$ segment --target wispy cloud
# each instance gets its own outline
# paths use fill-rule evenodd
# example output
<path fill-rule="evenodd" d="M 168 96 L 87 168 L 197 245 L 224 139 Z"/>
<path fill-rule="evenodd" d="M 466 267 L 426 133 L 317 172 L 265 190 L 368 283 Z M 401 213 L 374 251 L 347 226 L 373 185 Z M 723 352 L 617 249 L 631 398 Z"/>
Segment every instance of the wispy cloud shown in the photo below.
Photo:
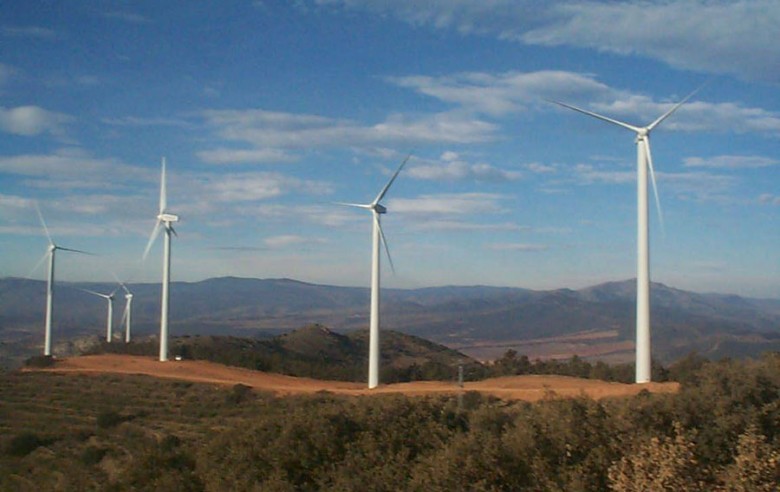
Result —
<path fill-rule="evenodd" d="M 551 22 L 544 25 L 516 35 L 517 39 L 530 44 L 578 46 L 625 55 L 637 54 L 660 60 L 674 67 L 735 75 L 739 77 L 777 81 L 780 73 L 775 65 L 765 61 L 780 58 L 780 49 L 774 41 L 780 37 L 780 5 L 772 0 L 735 1 L 725 0 L 672 0 L 663 3 L 609 2 L 592 1 L 556 3 L 550 5 Z"/>
<path fill-rule="evenodd" d="M 734 75 L 741 78 L 774 81 L 780 80 L 780 67 L 765 61 L 780 59 L 780 46 L 774 41 L 780 37 L 780 6 L 773 0 L 732 1 L 728 0 L 670 0 L 660 3 L 597 1 L 538 2 L 529 0 L 502 0 L 487 2 L 483 0 L 439 0 L 422 3 L 415 0 L 316 0 L 322 5 L 339 5 L 383 15 L 392 15 L 410 24 L 457 31 L 463 34 L 479 34 L 531 45 L 568 46 L 624 55 L 637 55 L 658 60 L 676 68 Z"/>
<path fill-rule="evenodd" d="M 764 193 L 766 194 L 761 194 L 758 198 L 759 203 L 763 204 L 774 205 L 780 205 L 780 195 L 776 195 L 768 193 Z"/>
<path fill-rule="evenodd" d="M 234 164 L 257 163 L 270 163 L 293 162 L 299 159 L 298 157 L 282 150 L 269 148 L 245 150 L 246 149 L 236 149 L 221 148 L 210 150 L 197 152 L 196 155 L 204 162 L 212 164 Z"/>
<path fill-rule="evenodd" d="M 496 251 L 532 252 L 537 252 L 549 250 L 549 245 L 528 243 L 494 243 L 486 245 L 488 249 Z"/>
<path fill-rule="evenodd" d="M 419 93 L 450 103 L 471 111 L 497 116 L 524 111 L 532 107 L 545 105 L 544 99 L 575 99 L 600 100 L 617 92 L 595 79 L 594 75 L 560 71 L 517 72 L 512 71 L 502 73 L 468 72 L 436 77 L 418 75 L 414 76 L 387 78 L 387 80 L 400 86 L 412 89 Z"/>
<path fill-rule="evenodd" d="M 351 120 L 328 118 L 316 115 L 273 112 L 257 109 L 247 110 L 210 110 L 202 113 L 206 123 L 214 129 L 219 137 L 227 141 L 244 143 L 258 149 L 304 149 L 345 146 L 350 147 L 365 147 L 402 144 L 406 145 L 440 143 L 472 143 L 489 141 L 495 138 L 497 130 L 496 125 L 456 112 L 452 112 L 413 116 L 398 114 L 391 115 L 382 122 L 367 126 Z M 208 156 L 212 149 L 200 151 Z"/>
<path fill-rule="evenodd" d="M 280 235 L 267 238 L 264 241 L 265 245 L 270 248 L 286 248 L 291 246 L 295 246 L 315 244 L 322 244 L 326 242 L 323 239 L 317 238 L 306 237 L 298 235 Z"/>
<path fill-rule="evenodd" d="M 57 38 L 57 32 L 51 29 L 38 26 L 2 26 L 0 29 L 0 34 L 6 37 L 31 38 L 32 39 L 43 39 L 48 40 Z"/>
<path fill-rule="evenodd" d="M 0 172 L 33 178 L 30 182 L 33 186 L 45 187 L 48 182 L 54 187 L 63 189 L 78 188 L 84 189 L 88 188 L 105 187 L 114 188 L 118 181 L 117 177 L 121 177 L 121 181 L 135 181 L 140 180 L 149 181 L 155 178 L 156 173 L 152 173 L 145 169 L 126 165 L 113 158 L 105 159 L 95 158 L 79 149 L 69 148 L 63 148 L 52 154 L 25 154 L 13 156 L 0 156 Z"/>
<path fill-rule="evenodd" d="M 690 157 L 683 160 L 686 167 L 734 169 L 761 168 L 775 166 L 780 164 L 780 160 L 772 158 L 760 156 L 721 155 L 708 158 L 696 157 Z"/>
<path fill-rule="evenodd" d="M 471 179 L 479 181 L 513 181 L 521 178 L 523 173 L 498 168 L 489 164 L 480 162 L 470 163 L 463 159 L 457 153 L 449 151 L 442 154 L 438 161 L 428 160 L 415 160 L 414 164 L 408 168 L 406 174 L 413 178 L 425 180 L 462 180 Z"/>
<path fill-rule="evenodd" d="M 60 136 L 64 135 L 66 125 L 73 121 L 73 117 L 65 114 L 46 110 L 37 106 L 19 106 L 21 107 L 9 108 L 0 107 L 0 129 L 7 133 L 24 136 L 35 136 L 44 133 L 49 133 L 56 136 Z"/>
<path fill-rule="evenodd" d="M 450 194 L 439 194 L 423 195 L 416 198 L 395 198 L 388 201 L 387 208 L 395 213 L 429 215 L 427 214 L 450 215 L 459 215 L 493 213 L 499 213 L 505 210 L 499 203 L 504 197 L 498 194 L 482 193 L 472 193 Z"/>

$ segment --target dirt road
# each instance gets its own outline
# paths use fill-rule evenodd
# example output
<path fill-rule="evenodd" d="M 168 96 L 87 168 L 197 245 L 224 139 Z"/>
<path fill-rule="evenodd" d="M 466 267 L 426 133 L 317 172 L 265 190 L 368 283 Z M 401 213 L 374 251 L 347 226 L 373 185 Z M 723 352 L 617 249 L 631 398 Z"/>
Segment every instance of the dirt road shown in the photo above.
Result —
<path fill-rule="evenodd" d="M 45 371 L 84 373 L 140 374 L 163 378 L 226 385 L 242 384 L 281 395 L 314 393 L 322 391 L 348 395 L 381 394 L 401 393 L 408 395 L 455 394 L 460 390 L 453 383 L 428 381 L 383 385 L 373 390 L 368 390 L 363 383 L 317 380 L 249 370 L 203 361 L 176 361 L 160 362 L 153 358 L 121 355 L 97 355 L 59 359 L 53 368 L 41 369 Z M 537 401 L 553 391 L 557 396 L 568 397 L 583 395 L 596 399 L 610 397 L 635 395 L 644 389 L 656 393 L 677 392 L 678 383 L 652 383 L 640 385 L 616 383 L 559 376 L 526 376 L 505 377 L 465 383 L 464 390 L 481 392 L 507 400 Z"/>

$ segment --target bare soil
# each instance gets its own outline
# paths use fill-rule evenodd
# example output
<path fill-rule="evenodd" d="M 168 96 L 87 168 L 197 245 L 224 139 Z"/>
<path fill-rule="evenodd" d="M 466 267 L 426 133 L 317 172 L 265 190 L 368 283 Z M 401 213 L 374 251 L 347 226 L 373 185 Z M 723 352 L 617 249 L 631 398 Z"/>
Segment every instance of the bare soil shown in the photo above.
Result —
<path fill-rule="evenodd" d="M 324 391 L 343 395 L 387 394 L 425 395 L 442 394 L 456 394 L 461 390 L 452 382 L 427 381 L 382 385 L 373 390 L 368 390 L 364 383 L 329 381 L 295 377 L 226 366 L 210 362 L 189 360 L 161 362 L 149 357 L 118 355 L 95 355 L 59 359 L 53 368 L 24 370 L 29 371 L 47 371 L 65 373 L 87 373 L 139 374 L 162 378 L 232 386 L 240 383 L 258 390 L 269 391 L 279 395 L 308 394 Z M 656 393 L 675 393 L 680 386 L 676 383 L 625 384 L 558 376 L 525 375 L 489 379 L 481 381 L 464 383 L 464 391 L 475 391 L 507 400 L 535 401 L 547 397 L 574 397 L 583 395 L 596 399 L 634 395 L 644 390 Z"/>

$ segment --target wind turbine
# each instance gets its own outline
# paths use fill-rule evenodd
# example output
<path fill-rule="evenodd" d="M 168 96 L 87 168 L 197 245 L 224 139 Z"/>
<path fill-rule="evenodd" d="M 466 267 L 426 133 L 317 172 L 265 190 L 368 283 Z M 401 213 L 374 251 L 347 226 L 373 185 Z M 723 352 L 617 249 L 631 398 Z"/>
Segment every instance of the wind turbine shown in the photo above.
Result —
<path fill-rule="evenodd" d="M 55 269 L 55 261 L 56 251 L 60 250 L 90 255 L 91 253 L 79 250 L 59 246 L 53 241 L 40 209 L 36 202 L 36 210 L 41 224 L 48 240 L 49 244 L 47 251 L 32 271 L 37 269 L 44 260 L 48 257 L 49 262 L 47 286 L 45 325 L 44 356 L 51 356 L 51 345 L 52 331 L 51 327 L 53 311 L 53 302 Z"/>
<path fill-rule="evenodd" d="M 372 240 L 371 294 L 370 309 L 368 389 L 375 389 L 379 383 L 379 333 L 380 317 L 379 313 L 380 299 L 380 238 L 385 248 L 391 268 L 394 269 L 387 242 L 380 223 L 380 215 L 387 213 L 387 209 L 380 203 L 411 155 L 405 158 L 391 178 L 372 202 L 368 204 L 340 203 L 342 205 L 365 209 L 370 211 L 373 217 Z"/>
<path fill-rule="evenodd" d="M 649 169 L 659 220 L 663 227 L 663 221 L 651 154 L 649 137 L 652 130 L 671 115 L 702 88 L 699 87 L 647 126 L 636 126 L 589 111 L 557 101 L 550 101 L 561 106 L 621 127 L 634 132 L 636 136 L 637 154 L 637 288 L 636 315 L 636 370 L 635 379 L 636 383 L 647 383 L 651 381 L 650 301 L 649 251 L 647 173 Z"/>
<path fill-rule="evenodd" d="M 179 221 L 179 216 L 169 213 L 167 209 L 166 188 L 166 161 L 163 157 L 162 163 L 159 211 L 155 225 L 143 255 L 143 259 L 145 260 L 161 229 L 165 230 L 163 261 L 162 296 L 161 309 L 160 340 L 159 361 L 168 361 L 168 324 L 169 302 L 170 266 L 171 248 L 171 234 L 177 234 L 171 223 Z"/>
<path fill-rule="evenodd" d="M 106 342 L 111 343 L 113 336 L 113 303 L 115 298 L 114 295 L 118 289 L 118 288 L 108 294 L 103 294 L 92 290 L 86 289 L 79 289 L 87 293 L 106 299 L 108 304 L 107 313 L 106 336 Z"/>
<path fill-rule="evenodd" d="M 125 326 L 125 343 L 129 343 L 131 338 L 131 308 L 133 297 L 133 295 L 125 285 L 124 283 L 120 283 L 121 287 L 124 289 L 126 302 L 121 321 L 120 322 L 120 327 L 124 322 Z"/>

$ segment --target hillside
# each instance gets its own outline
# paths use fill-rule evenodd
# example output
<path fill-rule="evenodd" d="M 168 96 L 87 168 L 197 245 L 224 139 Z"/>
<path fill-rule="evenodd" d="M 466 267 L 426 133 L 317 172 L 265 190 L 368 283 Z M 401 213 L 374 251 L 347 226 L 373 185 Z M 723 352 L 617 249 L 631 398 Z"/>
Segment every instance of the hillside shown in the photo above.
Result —
<path fill-rule="evenodd" d="M 635 282 L 622 280 L 578 290 L 562 289 L 546 291 L 481 286 L 383 290 L 383 327 L 432 340 L 480 359 L 494 359 L 510 348 L 534 358 L 567 358 L 574 354 L 618 363 L 632 359 Z M 176 282 L 172 284 L 171 333 L 175 335 L 226 335 L 268 337 L 317 323 L 331 327 L 337 333 L 347 333 L 367 327 L 369 289 L 316 285 L 288 279 L 251 279 L 227 277 L 192 283 Z M 716 294 L 702 294 L 684 291 L 656 283 L 652 285 L 653 356 L 667 363 L 693 350 L 709 357 L 754 355 L 764 350 L 780 350 L 780 301 Z M 34 354 L 40 345 L 45 286 L 41 281 L 0 278 L 0 358 L 8 360 L 13 354 Z M 64 355 L 69 349 L 60 342 L 74 336 L 102 333 L 104 325 L 105 302 L 75 289 L 79 287 L 108 292 L 115 285 L 87 283 L 58 283 L 55 311 L 54 348 Z M 160 288 L 158 284 L 134 284 L 134 334 L 143 335 L 157 332 Z M 124 305 L 119 299 L 115 307 L 117 324 Z"/>
<path fill-rule="evenodd" d="M 368 339 L 364 330 L 341 334 L 336 333 L 321 325 L 312 325 L 265 340 L 228 336 L 200 335 L 171 338 L 169 345 L 172 357 L 178 356 L 185 360 L 204 360 L 233 366 L 294 376 L 345 381 L 364 381 L 367 367 Z M 467 377 L 481 376 L 483 371 L 480 363 L 461 353 L 418 337 L 392 331 L 384 331 L 380 339 L 381 368 L 381 381 L 387 383 L 421 380 L 455 380 L 461 364 Z M 109 353 L 154 356 L 159 352 L 156 338 L 150 337 L 130 344 L 101 342 L 87 350 L 89 354 Z"/>

